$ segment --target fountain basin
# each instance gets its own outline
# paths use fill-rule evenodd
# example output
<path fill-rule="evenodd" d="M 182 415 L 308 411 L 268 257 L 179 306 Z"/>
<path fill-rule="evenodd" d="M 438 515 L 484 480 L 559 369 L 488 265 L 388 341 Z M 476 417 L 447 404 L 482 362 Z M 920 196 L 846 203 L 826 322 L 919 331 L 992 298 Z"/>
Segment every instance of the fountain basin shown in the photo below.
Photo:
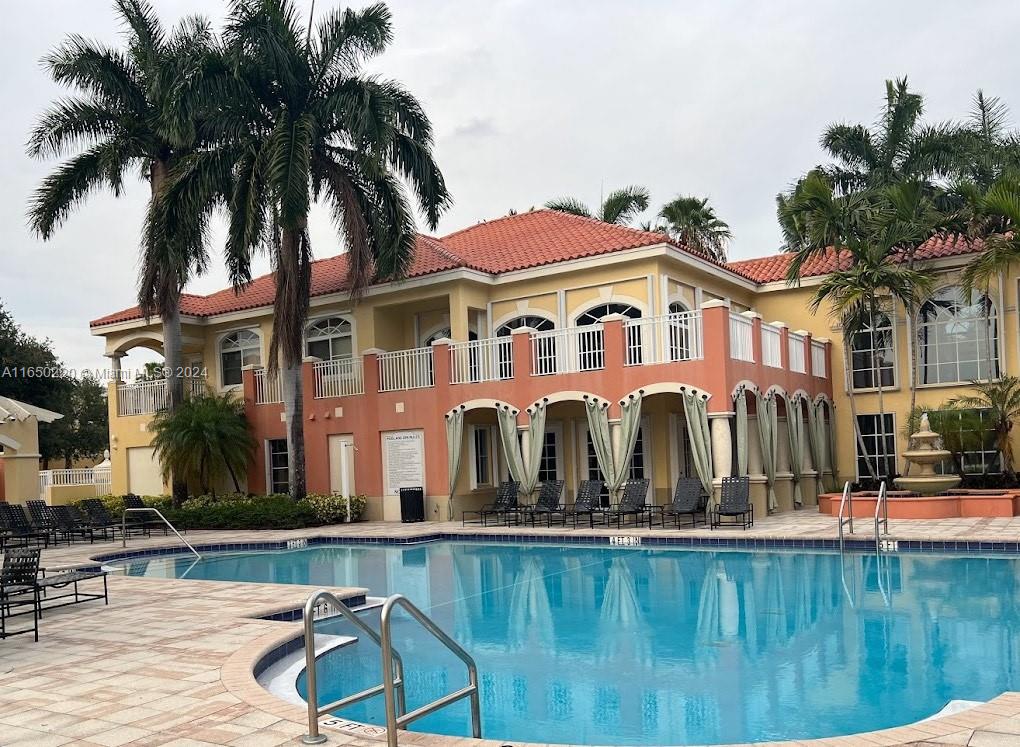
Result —
<path fill-rule="evenodd" d="M 900 489 L 921 495 L 935 495 L 943 493 L 959 486 L 961 479 L 958 475 L 935 475 L 933 476 L 902 477 L 893 479 L 894 484 Z"/>
<path fill-rule="evenodd" d="M 942 495 L 921 495 L 908 491 L 888 491 L 888 511 L 890 519 L 923 519 L 997 517 L 1007 517 L 1020 516 L 1020 490 L 976 490 L 956 489 Z M 853 493 L 853 518 L 869 519 L 874 517 L 877 491 L 860 491 Z M 819 512 L 835 517 L 839 515 L 841 492 L 820 494 L 818 500 Z"/>

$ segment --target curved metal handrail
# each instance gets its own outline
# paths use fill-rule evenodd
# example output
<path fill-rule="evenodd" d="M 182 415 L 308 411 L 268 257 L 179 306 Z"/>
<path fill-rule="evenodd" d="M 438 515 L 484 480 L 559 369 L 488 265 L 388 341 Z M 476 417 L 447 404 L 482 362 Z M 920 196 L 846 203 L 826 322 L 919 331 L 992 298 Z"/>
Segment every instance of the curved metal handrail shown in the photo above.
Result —
<path fill-rule="evenodd" d="M 851 534 L 853 533 L 853 521 L 852 494 L 850 482 L 846 480 L 844 487 L 840 504 L 838 518 L 838 535 L 840 552 L 842 553 L 844 548 L 844 525 L 847 525 Z M 847 517 L 844 519 L 844 511 L 847 510 Z"/>
<path fill-rule="evenodd" d="M 395 702 L 401 713 L 405 710 L 403 683 L 403 664 L 400 655 L 390 647 L 389 669 L 384 666 L 383 672 L 390 672 L 390 676 L 384 678 L 384 683 L 345 697 L 320 707 L 318 703 L 314 637 L 315 609 L 320 601 L 328 601 L 336 610 L 359 630 L 382 648 L 383 638 L 352 611 L 348 605 L 334 594 L 324 589 L 320 589 L 311 595 L 305 603 L 303 612 L 304 643 L 306 662 L 306 679 L 308 723 L 308 733 L 301 738 L 304 744 L 319 744 L 326 741 L 326 736 L 319 733 L 318 718 L 323 715 L 384 692 L 387 683 L 397 691 Z"/>
<path fill-rule="evenodd" d="M 141 507 L 137 508 L 124 508 L 122 515 L 122 547 L 126 547 L 127 537 L 127 530 L 126 517 L 129 512 L 151 512 L 156 514 L 166 525 L 188 548 L 199 560 L 202 558 L 201 554 L 189 543 L 165 517 L 158 509 L 151 507 Z"/>
<path fill-rule="evenodd" d="M 481 724 L 477 667 L 472 656 L 407 598 L 398 593 L 386 599 L 381 612 L 381 628 L 383 672 L 390 671 L 393 650 L 391 640 L 391 619 L 393 611 L 397 606 L 401 607 L 466 665 L 468 673 L 468 685 L 420 707 L 409 713 L 396 714 L 395 686 L 388 678 L 384 683 L 384 690 L 387 724 L 387 739 L 389 747 L 397 747 L 397 730 L 448 705 L 467 697 L 469 698 L 472 724 L 472 737 L 481 739 Z"/>
<path fill-rule="evenodd" d="M 875 535 L 876 547 L 880 549 L 879 528 L 881 524 L 883 528 L 883 534 L 888 535 L 888 500 L 886 482 L 882 481 L 880 485 L 874 516 Z M 882 517 L 880 520 L 880 513 Z"/>

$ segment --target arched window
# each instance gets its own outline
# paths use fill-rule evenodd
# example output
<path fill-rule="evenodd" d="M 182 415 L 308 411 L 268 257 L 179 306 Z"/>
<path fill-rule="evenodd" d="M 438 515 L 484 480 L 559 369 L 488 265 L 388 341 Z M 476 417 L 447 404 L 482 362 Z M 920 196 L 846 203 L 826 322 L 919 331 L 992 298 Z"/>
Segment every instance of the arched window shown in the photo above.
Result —
<path fill-rule="evenodd" d="M 224 336 L 220 343 L 220 355 L 221 385 L 226 386 L 233 386 L 242 384 L 242 368 L 247 365 L 261 365 L 261 344 L 259 334 L 252 330 L 240 330 Z"/>
<path fill-rule="evenodd" d="M 969 297 L 958 285 L 943 289 L 921 306 L 918 321 L 918 335 L 920 378 L 921 384 L 956 383 L 999 377 L 997 334 L 997 314 L 995 306 L 987 296 Z"/>
<path fill-rule="evenodd" d="M 591 370 L 604 368 L 604 342 L 602 329 L 580 335 L 578 343 L 580 370 Z M 613 314 L 619 314 L 632 319 L 636 319 L 642 316 L 641 311 L 633 306 L 621 303 L 605 303 L 593 307 L 578 316 L 576 322 L 577 326 L 588 326 L 596 324 L 604 317 Z M 626 342 L 627 348 L 626 365 L 634 365 L 642 363 L 641 329 L 636 326 L 626 328 Z"/>
<path fill-rule="evenodd" d="M 316 357 L 322 360 L 334 360 L 348 358 L 353 356 L 352 326 L 349 320 L 341 317 L 331 317 L 318 320 L 309 325 L 306 332 L 306 345 L 307 355 Z"/>
<path fill-rule="evenodd" d="M 854 334 L 851 341 L 851 376 L 854 389 L 866 389 L 877 388 L 879 380 L 884 388 L 895 386 L 895 371 L 894 332 L 890 317 L 879 311 L 871 326 Z"/>
<path fill-rule="evenodd" d="M 532 315 L 523 315 L 509 320 L 498 327 L 495 332 L 496 336 L 507 336 L 511 335 L 513 330 L 523 327 L 529 327 L 539 331 L 545 331 L 554 329 L 554 323 L 543 317 Z"/>
<path fill-rule="evenodd" d="M 693 326 L 694 322 L 690 315 L 690 310 L 682 302 L 674 302 L 669 304 L 668 310 L 670 318 L 669 329 L 669 361 L 679 361 L 688 360 L 697 357 L 696 350 L 697 341 L 694 336 Z"/>

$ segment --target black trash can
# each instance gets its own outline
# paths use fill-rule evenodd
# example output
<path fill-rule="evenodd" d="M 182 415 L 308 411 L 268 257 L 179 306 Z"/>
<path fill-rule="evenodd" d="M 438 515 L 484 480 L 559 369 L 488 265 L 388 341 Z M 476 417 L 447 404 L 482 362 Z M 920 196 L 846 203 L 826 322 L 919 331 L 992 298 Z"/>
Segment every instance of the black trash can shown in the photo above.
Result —
<path fill-rule="evenodd" d="M 411 488 L 401 488 L 399 492 L 401 512 L 401 519 L 403 523 L 422 522 L 425 520 L 425 510 L 424 491 L 422 487 L 413 487 Z"/>

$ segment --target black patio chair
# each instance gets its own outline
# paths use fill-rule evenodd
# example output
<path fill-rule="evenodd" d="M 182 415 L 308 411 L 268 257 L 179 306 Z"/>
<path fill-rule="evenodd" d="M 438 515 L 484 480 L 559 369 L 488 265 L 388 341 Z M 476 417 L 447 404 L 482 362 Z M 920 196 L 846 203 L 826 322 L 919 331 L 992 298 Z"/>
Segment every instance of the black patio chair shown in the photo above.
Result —
<path fill-rule="evenodd" d="M 30 543 L 39 546 L 49 546 L 49 532 L 38 530 L 32 526 L 21 506 L 7 503 L 0 501 L 0 547 L 7 546 L 16 546 L 27 547 Z"/>
<path fill-rule="evenodd" d="M 168 527 L 164 522 L 155 517 L 152 512 L 131 511 L 127 513 L 125 519 L 129 530 L 142 528 L 148 536 L 153 529 L 162 529 L 164 536 L 168 536 Z M 147 508 L 140 496 L 133 494 L 127 494 L 122 497 L 125 509 L 143 509 Z"/>
<path fill-rule="evenodd" d="M 552 517 L 556 515 L 562 515 L 562 508 L 560 504 L 564 486 L 564 480 L 549 480 L 542 483 L 538 496 L 534 505 L 522 507 L 518 510 L 517 515 L 519 521 L 530 522 L 531 526 L 536 526 L 536 517 L 545 516 L 547 526 L 551 526 Z"/>
<path fill-rule="evenodd" d="M 579 517 L 588 517 L 589 528 L 594 527 L 595 516 L 603 517 L 605 512 L 601 504 L 601 498 L 604 487 L 604 480 L 585 480 L 579 484 L 574 503 L 562 510 L 562 522 L 565 527 L 568 519 L 572 519 L 573 527 L 577 529 Z"/>
<path fill-rule="evenodd" d="M 80 504 L 85 513 L 85 519 L 93 534 L 101 533 L 104 540 L 109 538 L 116 539 L 117 533 L 122 530 L 121 523 L 110 514 L 101 500 L 97 498 L 83 499 Z"/>
<path fill-rule="evenodd" d="M 749 492 L 749 477 L 723 477 L 720 502 L 710 510 L 710 528 L 729 526 L 739 526 L 743 529 L 753 526 L 753 505 L 750 501 Z"/>
<path fill-rule="evenodd" d="M 40 613 L 40 604 L 39 589 L 36 585 L 40 556 L 39 548 L 10 548 L 4 552 L 3 563 L 0 567 L 0 639 L 32 632 L 35 641 L 39 641 L 38 628 Z M 25 613 L 15 611 L 28 606 L 32 607 L 33 623 L 32 629 L 8 631 L 8 618 Z"/>
<path fill-rule="evenodd" d="M 47 532 L 50 536 L 55 544 L 58 542 L 58 536 L 55 519 L 49 506 L 42 499 L 32 499 L 26 501 L 26 506 L 31 524 L 36 530 Z"/>
<path fill-rule="evenodd" d="M 108 596 L 107 573 L 98 566 L 89 568 L 73 569 L 58 572 L 48 577 L 43 569 L 41 578 L 36 579 L 36 586 L 41 593 L 39 615 L 41 620 L 45 611 L 57 608 L 81 603 L 85 601 L 103 599 L 108 606 Z M 101 579 L 103 586 L 102 593 L 81 591 L 78 586 L 80 582 L 94 579 Z M 51 594 L 53 590 L 59 591 L 56 595 Z"/>
<path fill-rule="evenodd" d="M 507 523 L 509 515 L 516 512 L 518 504 L 519 488 L 519 482 L 510 480 L 501 483 L 498 487 L 494 503 L 482 506 L 478 511 L 463 511 L 462 516 L 462 526 L 467 524 L 469 515 L 477 517 L 477 523 L 487 527 L 489 517 L 494 517 Z"/>
<path fill-rule="evenodd" d="M 605 519 L 608 527 L 615 518 L 617 528 L 622 528 L 628 516 L 634 517 L 635 527 L 646 521 L 651 525 L 653 514 L 662 507 L 646 505 L 646 500 L 650 479 L 642 478 L 627 481 L 624 486 L 623 492 L 619 503 L 609 508 L 605 513 Z"/>
<path fill-rule="evenodd" d="M 51 511 L 55 522 L 57 535 L 63 537 L 70 545 L 76 537 L 81 537 L 82 541 L 88 540 L 90 544 L 94 542 L 94 536 L 91 527 L 79 517 L 71 507 L 64 505 L 51 506 Z"/>
<path fill-rule="evenodd" d="M 665 527 L 667 519 L 671 519 L 675 522 L 676 528 L 680 528 L 680 517 L 690 517 L 691 527 L 696 527 L 698 522 L 698 515 L 701 514 L 703 524 L 707 520 L 705 507 L 702 498 L 703 487 L 701 481 L 695 478 L 680 478 L 676 485 L 672 502 L 662 508 L 660 525 Z"/>

